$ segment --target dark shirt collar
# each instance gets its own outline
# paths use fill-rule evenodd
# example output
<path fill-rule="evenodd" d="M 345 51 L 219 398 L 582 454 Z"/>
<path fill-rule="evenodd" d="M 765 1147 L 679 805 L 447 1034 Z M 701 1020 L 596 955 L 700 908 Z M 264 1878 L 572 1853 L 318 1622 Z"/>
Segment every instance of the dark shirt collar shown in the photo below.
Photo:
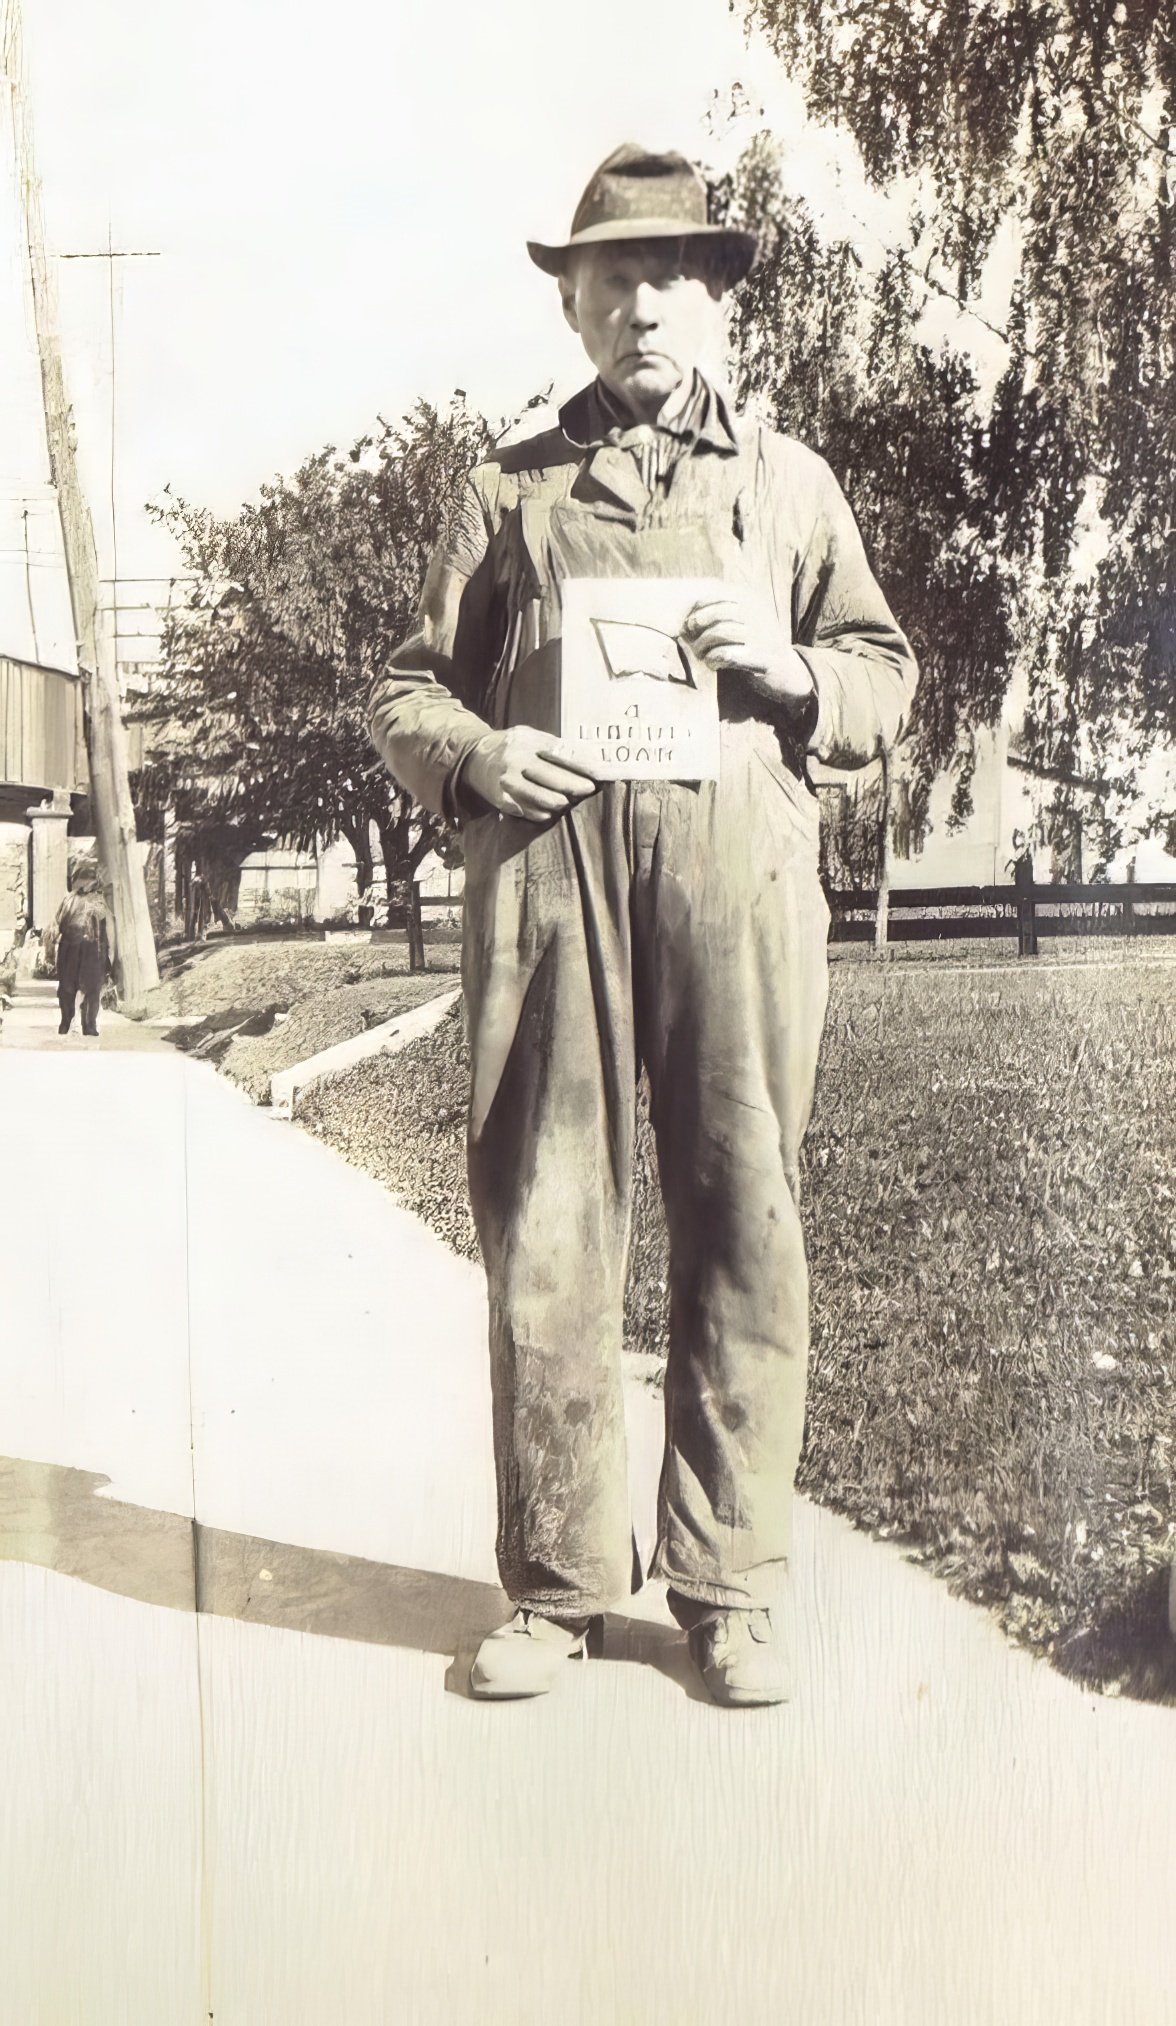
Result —
<path fill-rule="evenodd" d="M 721 394 L 696 369 L 691 394 L 673 416 L 652 426 L 660 433 L 680 439 L 689 449 L 705 448 L 732 455 L 739 448 L 726 404 Z M 559 411 L 560 426 L 568 440 L 581 449 L 597 448 L 605 443 L 621 444 L 629 433 L 639 427 L 598 379 L 572 397 Z"/>

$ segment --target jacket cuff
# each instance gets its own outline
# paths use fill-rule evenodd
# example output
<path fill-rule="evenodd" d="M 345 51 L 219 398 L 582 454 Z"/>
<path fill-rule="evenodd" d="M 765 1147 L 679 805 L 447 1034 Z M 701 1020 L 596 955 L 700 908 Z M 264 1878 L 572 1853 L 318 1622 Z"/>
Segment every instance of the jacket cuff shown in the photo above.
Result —
<path fill-rule="evenodd" d="M 442 790 L 442 812 L 448 822 L 459 826 L 462 821 L 493 812 L 493 806 L 467 784 L 464 778 L 466 766 L 476 746 L 470 748 L 464 753 L 445 779 Z"/>
<path fill-rule="evenodd" d="M 820 757 L 829 740 L 830 730 L 830 714 L 812 658 L 802 647 L 796 647 L 795 651 L 808 670 L 812 687 L 809 695 L 800 706 L 796 721 L 796 730 L 803 752 Z"/>

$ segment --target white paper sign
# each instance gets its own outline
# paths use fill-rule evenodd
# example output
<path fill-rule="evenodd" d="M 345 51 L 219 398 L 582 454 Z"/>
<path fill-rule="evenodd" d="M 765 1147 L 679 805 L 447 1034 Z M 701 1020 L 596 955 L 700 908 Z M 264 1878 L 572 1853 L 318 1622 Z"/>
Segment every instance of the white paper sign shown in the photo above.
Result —
<path fill-rule="evenodd" d="M 562 585 L 560 735 L 600 778 L 694 780 L 719 777 L 719 724 L 716 672 L 692 653 L 679 636 L 687 616 L 696 604 L 724 596 L 724 585 L 714 579 L 568 579 Z"/>

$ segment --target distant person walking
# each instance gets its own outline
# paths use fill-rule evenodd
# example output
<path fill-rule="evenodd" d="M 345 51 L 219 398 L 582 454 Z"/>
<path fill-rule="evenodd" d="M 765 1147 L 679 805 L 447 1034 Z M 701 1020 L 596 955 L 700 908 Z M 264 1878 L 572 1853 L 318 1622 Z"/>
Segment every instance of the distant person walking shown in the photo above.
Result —
<path fill-rule="evenodd" d="M 72 887 L 59 909 L 55 922 L 56 950 L 56 970 L 60 1016 L 59 1034 L 67 1035 L 72 1026 L 77 998 L 81 996 L 82 1035 L 93 1038 L 98 1036 L 98 1011 L 109 958 L 105 910 L 96 867 L 84 861 L 75 868 Z"/>

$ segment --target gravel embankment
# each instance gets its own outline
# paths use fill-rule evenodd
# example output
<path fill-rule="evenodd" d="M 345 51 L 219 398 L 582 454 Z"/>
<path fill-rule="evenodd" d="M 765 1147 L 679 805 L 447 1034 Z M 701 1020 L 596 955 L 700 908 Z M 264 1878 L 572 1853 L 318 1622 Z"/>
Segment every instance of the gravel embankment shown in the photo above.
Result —
<path fill-rule="evenodd" d="M 451 987 L 459 967 L 456 942 L 430 943 L 426 972 L 409 973 L 406 948 L 398 944 L 324 944 L 301 939 L 281 939 L 270 943 L 203 945 L 165 954 L 166 975 L 149 999 L 148 1018 L 177 1021 L 168 1039 L 216 1064 L 259 1103 L 268 1102 L 271 1075 L 411 1009 Z"/>
<path fill-rule="evenodd" d="M 408 976 L 377 978 L 305 994 L 266 1034 L 233 1036 L 219 1066 L 258 1103 L 268 1103 L 271 1075 L 379 1025 L 451 988 L 453 978 L 429 972 Z"/>
<path fill-rule="evenodd" d="M 150 1018 L 196 1019 L 238 1008 L 292 1007 L 303 996 L 365 981 L 408 976 L 407 948 L 401 944 L 330 944 L 291 938 L 267 943 L 221 943 L 186 949 L 177 956 L 165 954 L 166 976 L 149 996 L 145 1014 Z M 441 991 L 458 968 L 458 946 L 429 939 L 428 972 L 416 976 L 437 977 L 436 990 Z"/>
<path fill-rule="evenodd" d="M 469 1070 L 460 1006 L 456 1006 L 437 1028 L 394 1056 L 378 1056 L 311 1086 L 298 1100 L 297 1123 L 330 1145 L 354 1165 L 385 1185 L 401 1204 L 421 1217 L 462 1257 L 478 1258 L 478 1245 L 465 1189 L 465 1132 Z"/>

